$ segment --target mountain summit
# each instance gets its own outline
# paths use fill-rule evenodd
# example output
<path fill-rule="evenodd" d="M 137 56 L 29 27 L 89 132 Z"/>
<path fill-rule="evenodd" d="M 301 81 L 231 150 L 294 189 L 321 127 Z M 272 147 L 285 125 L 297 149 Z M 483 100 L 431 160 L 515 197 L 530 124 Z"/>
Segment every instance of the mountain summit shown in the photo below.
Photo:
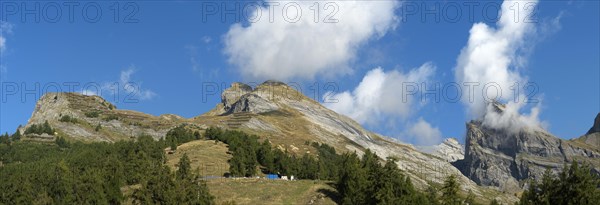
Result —
<path fill-rule="evenodd" d="M 600 154 L 599 147 L 587 145 L 578 140 L 564 140 L 556 137 L 544 130 L 538 129 L 521 129 L 518 133 L 495 129 L 485 126 L 479 121 L 472 121 L 467 124 L 465 159 L 455 162 L 456 166 L 461 169 L 462 173 L 481 186 L 494 186 L 509 191 L 519 191 L 524 185 L 526 179 L 531 178 L 540 179 L 546 169 L 551 169 L 556 173 L 562 169 L 564 165 L 573 161 L 586 162 L 591 164 L 596 172 L 600 172 Z M 496 105 L 497 112 L 503 112 L 503 106 Z"/>

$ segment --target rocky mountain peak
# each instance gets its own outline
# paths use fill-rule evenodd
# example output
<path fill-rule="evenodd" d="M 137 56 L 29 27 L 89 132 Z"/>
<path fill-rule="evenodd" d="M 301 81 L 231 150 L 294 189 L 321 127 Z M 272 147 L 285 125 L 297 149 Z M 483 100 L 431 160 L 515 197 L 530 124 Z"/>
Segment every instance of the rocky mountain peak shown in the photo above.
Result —
<path fill-rule="evenodd" d="M 214 111 L 208 112 L 212 115 L 223 115 L 244 112 L 249 112 L 257 114 L 270 112 L 280 110 L 281 107 L 289 105 L 293 101 L 304 101 L 308 98 L 290 86 L 282 82 L 273 80 L 267 80 L 253 89 L 248 85 L 241 83 L 233 83 L 230 88 L 224 90 L 221 96 L 221 104 L 216 107 Z"/>
<path fill-rule="evenodd" d="M 187 120 L 183 118 L 175 115 L 165 115 L 158 117 L 140 112 L 125 110 L 119 110 L 112 104 L 99 96 L 89 96 L 78 93 L 46 93 L 37 101 L 36 106 L 30 119 L 25 127 L 21 128 L 21 133 L 33 125 L 47 122 L 56 130 L 58 135 L 85 141 L 114 141 L 144 135 L 149 135 L 157 139 L 163 137 L 167 131 L 177 124 Z"/>
<path fill-rule="evenodd" d="M 223 105 L 225 110 L 230 110 L 233 105 L 236 102 L 244 95 L 249 93 L 253 91 L 252 87 L 243 83 L 237 82 L 233 82 L 230 87 L 223 91 L 221 95 L 221 101 Z"/>
<path fill-rule="evenodd" d="M 506 109 L 506 105 L 501 103 L 498 101 L 493 101 L 489 103 L 489 106 L 493 106 L 491 107 L 493 108 L 495 112 L 499 113 L 503 113 Z"/>
<path fill-rule="evenodd" d="M 539 179 L 543 174 L 545 170 L 549 168 L 555 171 L 560 170 L 564 164 L 574 160 L 590 162 L 592 164 L 598 164 L 600 161 L 600 154 L 594 149 L 569 141 L 560 139 L 543 130 L 526 130 L 516 133 L 488 128 L 484 126 L 479 121 L 473 121 L 467 124 L 465 159 L 455 162 L 455 166 L 461 170 L 463 174 L 478 184 L 485 186 L 494 186 L 507 191 L 520 191 L 524 180 L 531 178 Z"/>
<path fill-rule="evenodd" d="M 286 86 L 288 85 L 280 81 L 274 80 L 268 80 L 264 82 L 259 86 Z"/>
<path fill-rule="evenodd" d="M 595 118 L 594 123 L 593 125 L 587 133 L 588 135 L 591 134 L 596 133 L 600 133 L 600 114 L 599 112 Z"/>

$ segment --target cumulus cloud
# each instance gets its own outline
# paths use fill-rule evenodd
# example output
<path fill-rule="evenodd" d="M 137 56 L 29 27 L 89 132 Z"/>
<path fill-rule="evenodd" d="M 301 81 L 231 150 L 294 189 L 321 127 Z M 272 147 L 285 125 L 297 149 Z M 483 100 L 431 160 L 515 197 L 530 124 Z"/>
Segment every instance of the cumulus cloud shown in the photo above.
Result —
<path fill-rule="evenodd" d="M 90 89 L 85 89 L 80 92 L 80 93 L 87 96 L 96 96 L 100 95 L 98 93 L 98 91 L 95 91 Z"/>
<path fill-rule="evenodd" d="M 117 82 L 105 82 L 97 84 L 86 85 L 79 93 L 89 96 L 102 96 L 111 97 L 115 99 L 121 99 L 125 102 L 131 103 L 140 100 L 148 100 L 152 99 L 158 95 L 151 90 L 143 88 L 141 82 L 137 82 L 132 79 L 137 70 L 136 70 L 135 66 L 131 66 L 121 71 Z M 115 96 L 119 96 L 119 98 L 115 98 Z"/>
<path fill-rule="evenodd" d="M 501 17 L 494 28 L 482 23 L 477 23 L 472 26 L 467 44 L 462 50 L 457 60 L 457 65 L 455 71 L 455 78 L 460 83 L 480 83 L 473 93 L 464 93 L 461 100 L 467 107 L 471 117 L 482 120 L 485 125 L 499 129 L 506 129 L 517 131 L 524 127 L 539 128 L 543 124 L 538 120 L 539 104 L 526 114 L 521 112 L 526 106 L 524 92 L 515 93 L 516 89 L 510 88 L 518 82 L 522 89 L 528 79 L 520 74 L 520 70 L 526 63 L 526 54 L 530 47 L 529 39 L 536 30 L 534 22 L 530 22 L 525 18 L 534 11 L 537 1 L 526 1 L 504 1 L 501 7 Z M 497 113 L 494 104 L 490 102 L 495 100 L 507 103 L 504 113 Z M 512 15 L 516 7 L 520 15 Z M 489 89 L 483 89 L 487 84 Z"/>
<path fill-rule="evenodd" d="M 131 94 L 137 97 L 142 100 L 148 100 L 153 98 L 157 95 L 153 91 L 146 89 L 142 89 L 141 83 L 138 83 L 131 81 L 131 77 L 136 71 L 135 67 L 133 66 L 132 66 L 127 69 L 120 72 L 120 83 L 123 88 L 127 93 L 127 94 Z"/>
<path fill-rule="evenodd" d="M 319 2 L 320 7 L 318 23 L 316 22 L 311 8 L 315 3 L 314 1 L 280 2 L 269 0 L 265 3 L 280 5 L 275 7 L 271 23 L 269 7 L 262 7 L 254 12 L 252 16 L 261 18 L 245 26 L 240 23 L 232 25 L 224 37 L 225 46 L 224 50 L 229 62 L 239 68 L 243 75 L 259 79 L 273 79 L 284 80 L 292 78 L 312 79 L 317 75 L 336 75 L 351 73 L 348 63 L 354 59 L 358 48 L 370 39 L 378 38 L 397 25 L 398 18 L 393 11 L 400 6 L 398 1 L 333 1 L 334 5 L 325 10 L 325 2 Z M 288 4 L 298 4 L 303 12 L 299 19 L 295 19 L 297 13 L 293 7 L 288 7 L 288 12 L 281 15 L 283 8 Z M 337 11 L 331 20 L 337 20 L 337 23 L 327 23 L 322 20 L 331 13 L 337 5 Z M 288 21 L 282 16 L 287 14 Z M 290 23 L 289 19 L 298 20 Z"/>
<path fill-rule="evenodd" d="M 376 68 L 368 72 L 364 77 L 359 85 L 352 91 L 347 91 L 339 93 L 335 93 L 329 92 L 324 95 L 325 106 L 339 113 L 349 116 L 360 123 L 375 124 L 387 118 L 398 118 L 404 120 L 418 108 L 423 104 L 417 103 L 419 99 L 417 95 L 408 95 L 405 91 L 409 88 L 405 88 L 407 83 L 419 83 L 429 81 L 435 71 L 434 65 L 430 63 L 426 63 L 419 67 L 414 69 L 406 73 L 396 70 L 386 72 L 381 68 Z"/>
<path fill-rule="evenodd" d="M 434 127 L 429 123 L 422 118 L 419 118 L 416 122 L 409 126 L 409 128 L 406 133 L 405 136 L 413 141 L 415 145 L 422 146 L 427 146 L 440 144 L 442 141 L 442 134 L 440 130 L 436 127 Z"/>
<path fill-rule="evenodd" d="M 0 35 L 0 52 L 4 52 L 6 39 L 5 40 L 4 36 Z"/>
<path fill-rule="evenodd" d="M 6 47 L 6 40 L 7 42 L 5 35 L 8 34 L 12 34 L 12 29 L 13 25 L 9 23 L 4 21 L 0 21 L 0 58 L 2 58 L 4 54 Z M 6 76 L 8 72 L 8 68 L 0 61 L 0 80 L 6 80 Z"/>
<path fill-rule="evenodd" d="M 13 25 L 5 21 L 0 21 L 0 55 L 5 51 L 6 47 L 6 39 L 5 35 L 7 34 L 11 34 Z"/>

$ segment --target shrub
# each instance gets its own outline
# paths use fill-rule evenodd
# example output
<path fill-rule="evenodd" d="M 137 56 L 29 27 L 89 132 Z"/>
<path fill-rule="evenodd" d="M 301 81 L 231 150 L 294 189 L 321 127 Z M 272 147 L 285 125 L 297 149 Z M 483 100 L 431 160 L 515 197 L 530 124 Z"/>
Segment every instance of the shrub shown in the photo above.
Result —
<path fill-rule="evenodd" d="M 110 116 L 106 116 L 104 119 L 104 121 L 108 121 L 107 122 L 114 120 L 119 120 L 119 117 L 114 115 L 108 115 Z"/>
<path fill-rule="evenodd" d="M 45 123 L 40 125 L 38 124 L 34 124 L 29 127 L 25 130 L 24 134 L 41 134 L 45 133 L 49 135 L 54 135 L 55 130 L 49 125 L 48 121 L 45 121 Z"/>
<path fill-rule="evenodd" d="M 86 112 L 85 115 L 86 117 L 91 118 L 95 118 L 99 117 L 99 114 L 101 114 L 97 111 L 89 111 L 91 112 Z"/>
<path fill-rule="evenodd" d="M 64 115 L 58 120 L 61 122 L 77 123 L 79 121 L 76 118 L 72 117 L 69 115 Z"/>

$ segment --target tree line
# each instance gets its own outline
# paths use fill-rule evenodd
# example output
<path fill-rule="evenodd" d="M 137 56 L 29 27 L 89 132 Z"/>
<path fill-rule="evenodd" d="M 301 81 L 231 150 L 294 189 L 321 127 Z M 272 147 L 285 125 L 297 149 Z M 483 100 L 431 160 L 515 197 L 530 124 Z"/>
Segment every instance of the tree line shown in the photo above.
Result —
<path fill-rule="evenodd" d="M 336 153 L 335 149 L 325 144 L 312 143 L 312 146 L 316 148 L 318 155 L 316 158 L 306 153 L 300 157 L 290 153 L 287 149 L 283 151 L 273 147 L 271 143 L 267 140 L 259 141 L 259 137 L 255 135 L 250 135 L 240 131 L 230 130 L 226 130 L 211 127 L 206 130 L 205 134 L 207 139 L 216 140 L 220 141 L 228 145 L 229 152 L 232 154 L 232 158 L 227 162 L 230 164 L 229 175 L 236 177 L 248 177 L 255 176 L 259 171 L 266 174 L 270 173 L 288 176 L 294 176 L 300 179 L 310 179 L 335 180 L 338 176 L 338 166 L 341 162 L 342 156 Z"/>
<path fill-rule="evenodd" d="M 130 199 L 136 204 L 213 204 L 214 200 L 198 172 L 191 167 L 189 158 L 185 154 L 180 160 L 177 170 L 173 171 L 165 165 L 166 160 L 164 149 L 194 140 L 204 139 L 199 132 L 188 129 L 184 126 L 178 126 L 169 131 L 164 139 L 156 140 L 149 136 L 140 136 L 134 141 L 121 141 L 114 143 L 91 143 L 71 142 L 58 135 L 54 144 L 21 141 L 21 133 L 0 135 L 0 200 L 0 204 L 120 204 L 127 200 L 120 189 L 134 189 Z M 477 204 L 472 192 L 465 196 L 460 194 L 460 183 L 455 176 L 450 176 L 440 185 L 431 184 L 428 188 L 422 191 L 415 188 L 409 176 L 398 168 L 397 160 L 393 158 L 382 160 L 367 148 L 361 158 L 357 153 L 337 153 L 335 149 L 327 144 L 310 143 L 317 151 L 315 156 L 306 154 L 300 156 L 274 147 L 268 140 L 262 140 L 257 136 L 238 131 L 210 128 L 205 131 L 205 138 L 226 143 L 233 158 L 229 160 L 231 176 L 242 177 L 256 176 L 260 172 L 295 176 L 300 179 L 323 180 L 332 181 L 337 192 L 336 201 L 341 204 L 416 204 L 449 205 Z M 540 181 L 531 180 L 518 205 L 541 204 L 600 204 L 599 177 L 590 171 L 592 167 L 575 162 L 556 175 L 548 170 Z M 55 130 L 45 123 L 31 128 L 30 133 L 45 133 Z M 490 204 L 501 204 L 494 200 Z"/>
<path fill-rule="evenodd" d="M 164 150 L 169 145 L 163 140 L 156 141 L 151 136 L 139 136 L 136 141 L 121 141 L 114 143 L 92 142 L 94 143 L 69 142 L 61 137 L 57 137 L 55 144 L 22 141 L 14 140 L 11 136 L 5 135 L 0 140 L 10 139 L 12 143 L 0 143 L 0 204 L 120 204 L 127 200 L 120 189 L 128 187 L 135 190 L 131 198 L 135 204 L 213 204 L 214 200 L 198 173 L 193 171 L 190 167 L 187 156 L 182 157 L 177 171 L 173 172 L 165 165 L 166 160 Z"/>
<path fill-rule="evenodd" d="M 545 204 L 566 205 L 574 204 L 583 205 L 591 205 L 600 204 L 600 181 L 597 175 L 591 172 L 592 169 L 589 164 L 580 165 L 577 161 L 573 161 L 570 166 L 565 166 L 561 172 L 555 175 L 549 169 L 545 171 L 540 181 L 530 180 L 529 186 L 522 195 L 519 205 L 530 205 Z"/>

